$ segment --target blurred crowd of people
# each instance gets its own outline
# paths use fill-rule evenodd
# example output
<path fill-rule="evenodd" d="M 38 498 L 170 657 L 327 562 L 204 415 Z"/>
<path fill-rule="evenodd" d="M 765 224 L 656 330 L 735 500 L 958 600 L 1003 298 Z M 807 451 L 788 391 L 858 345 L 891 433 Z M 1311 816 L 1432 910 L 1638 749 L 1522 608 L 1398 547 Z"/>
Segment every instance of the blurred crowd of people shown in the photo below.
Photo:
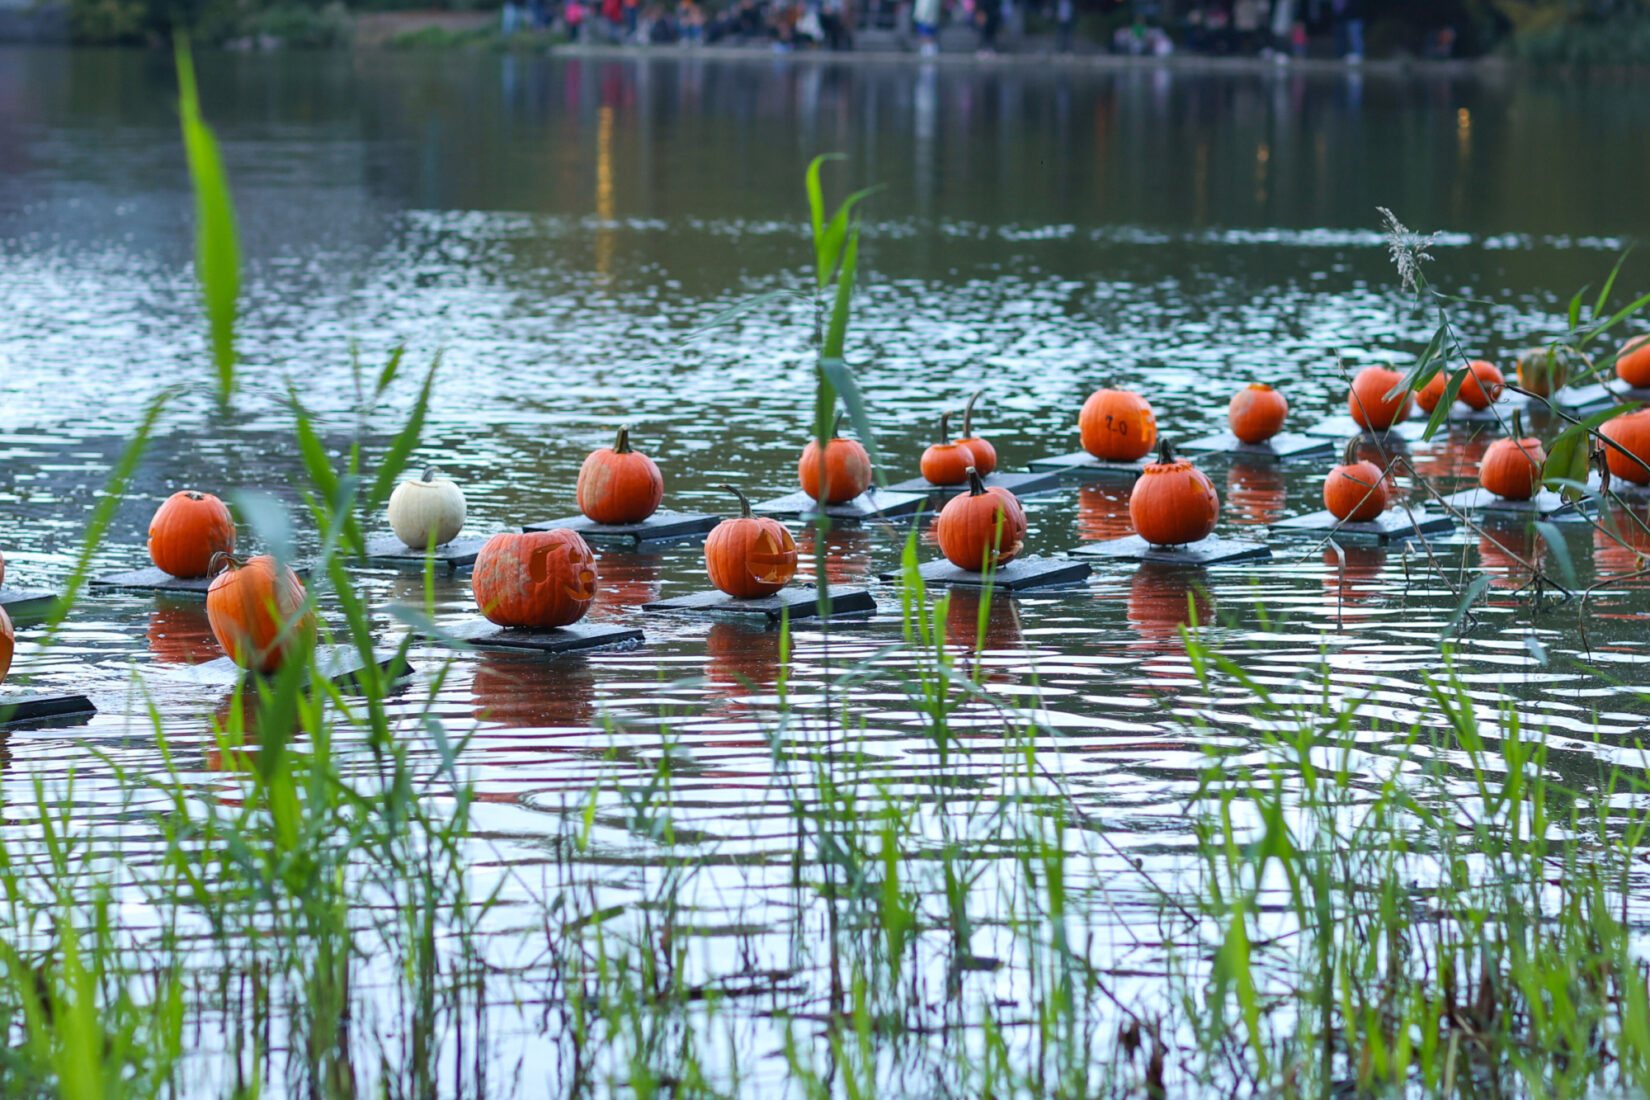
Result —
<path fill-rule="evenodd" d="M 768 44 L 780 51 L 800 46 L 852 49 L 855 20 L 852 0 L 741 0 L 711 9 L 697 0 L 561 0 L 530 0 L 524 5 L 507 0 L 502 19 L 506 35 L 518 29 L 539 29 L 559 26 L 572 41 L 605 44 Z"/>

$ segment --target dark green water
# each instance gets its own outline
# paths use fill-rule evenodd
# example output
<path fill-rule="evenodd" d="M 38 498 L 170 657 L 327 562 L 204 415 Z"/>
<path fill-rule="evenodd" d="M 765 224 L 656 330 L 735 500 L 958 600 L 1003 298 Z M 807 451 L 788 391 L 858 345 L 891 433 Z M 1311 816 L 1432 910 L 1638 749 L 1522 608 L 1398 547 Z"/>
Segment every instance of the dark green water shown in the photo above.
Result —
<path fill-rule="evenodd" d="M 984 387 L 982 424 L 1009 468 L 1075 446 L 1075 409 L 1101 383 L 1141 389 L 1181 440 L 1219 429 L 1230 392 L 1254 379 L 1286 390 L 1294 428 L 1341 410 L 1345 361 L 1408 363 L 1433 329 L 1398 293 L 1375 207 L 1442 236 L 1431 278 L 1464 296 L 1455 320 L 1477 352 L 1498 361 L 1555 324 L 1575 288 L 1600 282 L 1645 219 L 1645 82 L 1073 72 L 980 68 L 523 59 L 486 55 L 203 57 L 203 108 L 223 141 L 247 257 L 241 393 L 232 416 L 215 412 L 190 271 L 190 214 L 168 59 L 159 53 L 0 52 L 0 495 L 9 583 L 48 586 L 62 579 L 108 470 L 145 402 L 162 387 L 182 386 L 99 565 L 138 567 L 147 515 L 173 489 L 262 490 L 293 503 L 300 482 L 283 401 L 291 383 L 341 448 L 358 428 L 350 349 L 374 367 L 401 341 L 416 366 L 443 357 L 423 450 L 466 487 L 472 534 L 571 513 L 578 462 L 623 423 L 666 470 L 668 507 L 722 509 L 724 480 L 764 497 L 790 491 L 812 397 L 806 308 L 776 304 L 688 340 L 690 330 L 750 294 L 805 286 L 811 260 L 800 175 L 815 152 L 846 153 L 831 186 L 886 185 L 868 205 L 862 288 L 850 341 L 893 481 L 909 475 L 939 413 Z M 1179 728 L 1192 712 L 1243 725 L 1243 699 L 1201 696 L 1176 635 L 1191 591 L 1218 640 L 1247 666 L 1278 683 L 1328 661 L 1340 691 L 1377 691 L 1393 716 L 1408 717 L 1456 597 L 1414 550 L 1350 548 L 1344 572 L 1319 544 L 1274 536 L 1272 561 L 1192 573 L 1103 564 L 1081 588 L 998 604 L 982 659 L 1003 699 L 1036 706 L 1072 739 L 1066 771 L 1159 845 L 1179 845 L 1173 817 L 1199 756 Z M 646 761 L 666 725 L 696 765 L 677 778 L 684 819 L 713 836 L 747 838 L 773 762 L 761 736 L 780 656 L 774 633 L 647 616 L 647 649 L 549 662 L 461 654 L 439 701 L 453 727 L 480 731 L 468 758 L 499 827 L 529 846 L 548 815 L 581 796 L 611 743 Z M 1631 583 L 1605 585 L 1588 603 L 1532 615 L 1519 568 L 1494 539 L 1527 558 L 1549 552 L 1516 525 L 1443 537 L 1434 548 L 1458 584 L 1486 570 L 1496 586 L 1459 656 L 1487 719 L 1512 699 L 1603 756 L 1636 727 L 1646 599 Z M 217 655 L 200 608 L 123 595 L 88 600 L 49 655 L 23 637 L 14 681 L 90 690 L 101 711 L 89 727 L 13 735 L 8 775 L 63 771 L 89 736 L 141 767 L 149 750 L 137 675 L 183 743 L 202 741 L 227 691 L 198 685 L 186 666 Z M 1220 534 L 1264 536 L 1266 524 L 1317 507 L 1321 464 L 1279 469 L 1206 462 L 1224 501 Z M 704 586 L 697 544 L 601 554 L 599 620 L 641 622 L 640 603 Z M 1079 484 L 1026 500 L 1034 554 L 1127 533 L 1126 487 Z M 835 643 L 834 660 L 864 655 L 898 636 L 893 589 L 874 578 L 896 562 L 905 529 L 860 528 L 832 535 L 832 582 L 871 585 L 886 614 Z M 909 734 L 901 702 L 863 687 L 879 775 L 913 776 L 931 765 L 932 744 Z M 1414 449 L 1416 465 L 1448 490 L 1471 482 L 1484 441 L 1457 431 Z M 1632 555 L 1578 522 L 1565 526 L 1581 584 L 1633 568 Z M 818 686 L 819 638 L 801 633 L 790 688 L 804 705 Z M 420 597 L 419 579 L 365 569 L 361 583 L 379 604 Z M 405 381 L 361 429 L 374 447 L 403 419 L 413 385 Z M 464 578 L 436 585 L 444 618 L 470 610 Z M 1650 261 L 1632 257 L 1617 298 L 1645 290 Z M 991 715 L 980 714 L 975 767 L 991 772 Z M 97 767 L 77 793 L 99 813 Z M 1574 667 L 1603 664 L 1625 689 Z M 415 650 L 427 670 L 445 654 Z"/>

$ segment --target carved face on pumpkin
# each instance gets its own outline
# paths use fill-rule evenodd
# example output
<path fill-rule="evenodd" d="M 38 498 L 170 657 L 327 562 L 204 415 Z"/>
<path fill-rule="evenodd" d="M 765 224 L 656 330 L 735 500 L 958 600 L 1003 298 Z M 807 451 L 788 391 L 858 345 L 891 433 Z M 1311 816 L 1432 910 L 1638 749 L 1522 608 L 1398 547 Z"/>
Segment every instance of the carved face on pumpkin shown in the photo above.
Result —
<path fill-rule="evenodd" d="M 582 543 L 562 542 L 551 545 L 535 547 L 529 558 L 529 575 L 535 585 L 542 585 L 554 577 L 562 579 L 563 590 L 569 599 L 576 601 L 588 601 L 594 598 L 597 585 L 594 557 L 588 546 Z"/>

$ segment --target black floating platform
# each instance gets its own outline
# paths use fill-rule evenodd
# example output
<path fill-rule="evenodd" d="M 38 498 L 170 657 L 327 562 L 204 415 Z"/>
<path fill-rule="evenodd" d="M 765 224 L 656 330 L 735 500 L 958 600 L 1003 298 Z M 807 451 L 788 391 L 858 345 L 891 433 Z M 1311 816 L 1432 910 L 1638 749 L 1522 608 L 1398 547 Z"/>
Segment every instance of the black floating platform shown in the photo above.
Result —
<path fill-rule="evenodd" d="M 1209 536 L 1199 542 L 1180 546 L 1153 546 L 1136 534 L 1121 538 L 1092 543 L 1073 549 L 1070 553 L 1121 560 L 1199 566 L 1269 559 L 1272 553 L 1265 544 Z"/>
<path fill-rule="evenodd" d="M 636 543 L 684 539 L 706 534 L 721 522 L 722 517 L 714 515 L 688 514 L 660 510 L 638 524 L 611 525 L 598 523 L 581 514 L 523 526 L 523 530 L 529 532 L 569 529 L 577 532 L 587 539 Z"/>
<path fill-rule="evenodd" d="M 792 620 L 818 617 L 818 591 L 812 586 L 797 585 L 785 588 L 770 596 L 754 598 L 737 598 L 715 590 L 643 604 L 642 609 L 647 612 L 667 612 L 714 616 L 759 617 L 772 624 L 787 616 Z M 875 600 L 868 591 L 861 589 L 832 589 L 831 594 L 831 616 L 867 616 L 878 610 Z"/>
<path fill-rule="evenodd" d="M 430 551 L 412 549 L 392 535 L 369 540 L 366 547 L 366 557 L 370 563 L 405 568 L 422 569 L 427 559 L 450 571 L 473 565 L 480 550 L 488 540 L 484 538 L 457 538 Z"/>
<path fill-rule="evenodd" d="M 1324 420 L 1305 429 L 1305 434 L 1343 440 L 1355 436 L 1362 436 L 1378 441 L 1393 439 L 1407 442 L 1420 440 L 1425 432 L 1427 420 L 1413 418 L 1399 422 L 1385 432 L 1371 432 L 1359 426 L 1350 415 L 1342 415 Z"/>
<path fill-rule="evenodd" d="M 918 573 L 928 585 L 985 588 L 988 584 L 996 591 L 1015 593 L 1037 589 L 1081 584 L 1093 571 L 1088 562 L 1031 557 L 1016 560 L 999 568 L 991 575 L 962 569 L 944 559 L 933 560 L 919 566 Z M 899 573 L 886 573 L 880 578 L 886 581 L 899 580 Z"/>
<path fill-rule="evenodd" d="M 986 488 L 1000 487 L 1017 496 L 1021 496 L 1058 490 L 1061 486 L 1061 477 L 1059 471 L 1034 471 L 1026 473 L 996 472 L 981 479 Z M 888 488 L 893 492 L 927 493 L 930 498 L 948 499 L 968 490 L 968 484 L 950 485 L 937 485 L 919 477 L 896 483 Z"/>
<path fill-rule="evenodd" d="M 89 589 L 96 591 L 144 591 L 186 595 L 197 595 L 204 598 L 214 578 L 210 577 L 190 578 L 177 578 L 153 566 L 145 568 L 91 579 L 88 584 Z M 301 579 L 308 577 L 306 567 L 294 566 L 294 571 Z"/>
<path fill-rule="evenodd" d="M 1518 501 L 1504 499 L 1480 487 L 1461 491 L 1443 498 L 1444 503 L 1463 512 L 1476 512 L 1488 515 L 1537 519 L 1560 517 L 1579 518 L 1595 502 L 1589 497 L 1573 503 L 1565 500 L 1560 492 L 1544 489 L 1528 500 Z"/>
<path fill-rule="evenodd" d="M 49 614 L 58 602 L 58 595 L 52 590 L 0 588 L 0 605 L 14 623 L 25 622 L 41 619 Z"/>
<path fill-rule="evenodd" d="M 1138 477 L 1150 459 L 1146 458 L 1130 461 L 1108 461 L 1099 459 L 1085 451 L 1079 451 L 1032 460 L 1027 467 L 1034 472 L 1050 472 L 1084 478 L 1130 480 Z"/>
<path fill-rule="evenodd" d="M 323 678 L 338 686 L 349 686 L 355 682 L 358 674 L 365 666 L 359 652 L 352 646 L 337 645 L 317 647 L 315 658 L 317 668 Z M 188 671 L 191 676 L 208 683 L 231 685 L 252 675 L 238 666 L 230 657 L 224 656 L 193 667 Z M 411 666 L 393 651 L 383 650 L 374 652 L 374 659 L 380 670 L 394 679 L 401 679 L 411 674 Z"/>
<path fill-rule="evenodd" d="M 28 724 L 70 724 L 88 721 L 96 712 L 96 708 L 86 696 L 78 694 L 60 695 L 0 695 L 0 728 Z"/>
<path fill-rule="evenodd" d="M 1449 516 L 1419 512 L 1411 514 L 1402 508 L 1389 508 L 1372 521 L 1341 522 L 1330 512 L 1323 510 L 1281 521 L 1272 526 L 1273 532 L 1331 537 L 1344 541 L 1372 543 L 1393 543 L 1427 535 L 1447 533 L 1453 529 L 1453 522 Z"/>
<path fill-rule="evenodd" d="M 531 650 L 551 654 L 557 654 L 602 648 L 641 644 L 645 639 L 640 629 L 609 624 L 576 623 L 565 627 L 540 630 L 501 627 L 483 618 L 478 617 L 443 626 L 446 636 L 475 647 Z"/>
<path fill-rule="evenodd" d="M 1618 401 L 1628 401 L 1650 406 L 1650 390 L 1633 388 L 1617 377 L 1604 382 L 1581 386 L 1568 386 L 1558 391 L 1553 397 L 1554 404 L 1563 409 L 1578 411 L 1596 408 Z"/>
<path fill-rule="evenodd" d="M 782 517 L 811 517 L 820 513 L 832 519 L 859 521 L 881 518 L 894 518 L 914 515 L 928 503 L 930 498 L 927 492 L 896 492 L 873 487 L 849 502 L 822 506 L 802 490 L 753 505 L 753 512 Z"/>
<path fill-rule="evenodd" d="M 1235 457 L 1266 462 L 1283 462 L 1295 459 L 1308 459 L 1321 457 L 1335 450 L 1334 440 L 1324 437 L 1316 437 L 1298 433 L 1281 433 L 1259 444 L 1242 443 L 1230 430 L 1187 442 L 1181 449 L 1189 453 L 1202 455 L 1229 454 Z"/>

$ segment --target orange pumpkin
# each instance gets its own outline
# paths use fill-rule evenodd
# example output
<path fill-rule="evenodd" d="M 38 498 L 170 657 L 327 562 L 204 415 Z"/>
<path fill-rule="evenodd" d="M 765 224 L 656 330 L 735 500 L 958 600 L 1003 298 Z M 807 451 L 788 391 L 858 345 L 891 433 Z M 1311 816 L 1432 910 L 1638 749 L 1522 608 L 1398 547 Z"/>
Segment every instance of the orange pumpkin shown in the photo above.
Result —
<path fill-rule="evenodd" d="M 949 413 L 943 413 L 940 419 L 940 441 L 926 448 L 920 460 L 920 470 L 924 479 L 933 485 L 959 485 L 967 482 L 969 469 L 975 466 L 974 454 L 969 447 L 957 442 L 947 442 Z"/>
<path fill-rule="evenodd" d="M 1650 333 L 1630 338 L 1617 353 L 1616 370 L 1618 377 L 1629 386 L 1636 389 L 1650 388 L 1650 342 Z"/>
<path fill-rule="evenodd" d="M 972 435 L 972 415 L 977 399 L 984 391 L 976 391 L 969 399 L 965 407 L 962 431 L 962 437 L 954 441 L 959 445 L 967 447 L 973 454 L 975 461 L 975 468 L 982 477 L 991 475 L 997 467 L 997 455 L 993 444 L 986 439 Z"/>
<path fill-rule="evenodd" d="M 1508 500 L 1526 500 L 1531 498 L 1540 486 L 1543 468 L 1547 457 L 1539 439 L 1533 437 L 1519 438 L 1522 428 L 1519 414 L 1515 411 L 1512 422 L 1513 437 L 1494 441 L 1486 451 L 1480 463 L 1479 478 L 1482 487 L 1494 494 Z"/>
<path fill-rule="evenodd" d="M 1007 490 L 999 487 L 985 488 L 977 471 L 971 467 L 964 471 L 970 485 L 969 491 L 954 497 L 945 504 L 935 521 L 935 536 L 942 554 L 954 565 L 961 569 L 977 572 L 1009 563 L 1021 552 L 1028 522 L 1020 502 Z"/>
<path fill-rule="evenodd" d="M 1157 439 L 1155 415 L 1151 405 L 1141 396 L 1130 391 L 1103 389 L 1092 393 L 1082 407 L 1079 419 L 1081 443 L 1084 450 L 1100 460 L 1126 462 L 1141 459 L 1150 452 Z"/>
<path fill-rule="evenodd" d="M 236 543 L 234 522 L 226 506 L 215 495 L 194 491 L 179 491 L 164 501 L 151 518 L 148 533 L 148 546 L 152 562 L 164 572 L 176 577 L 191 578 L 208 576 L 215 555 L 233 553 Z"/>
<path fill-rule="evenodd" d="M 1650 484 L 1650 470 L 1643 464 L 1650 464 L 1650 408 L 1616 416 L 1604 422 L 1600 429 L 1601 434 L 1612 444 L 1604 447 L 1607 466 L 1613 476 L 1634 484 Z"/>
<path fill-rule="evenodd" d="M 1504 388 L 1504 376 L 1497 366 L 1487 361 L 1478 360 L 1468 363 L 1468 374 L 1463 380 L 1458 392 L 1459 399 L 1474 410 L 1482 410 L 1499 400 Z"/>
<path fill-rule="evenodd" d="M 293 570 L 268 555 L 260 555 L 243 563 L 225 554 L 220 559 L 226 566 L 211 583 L 207 597 L 207 615 L 214 637 L 239 667 L 271 673 L 289 660 L 302 658 L 314 641 L 315 617 L 306 608 L 305 588 Z"/>
<path fill-rule="evenodd" d="M 1167 439 L 1160 442 L 1157 462 L 1147 465 L 1130 495 L 1129 512 L 1136 532 L 1152 545 L 1180 545 L 1198 542 L 1213 532 L 1220 510 L 1219 497 L 1210 479 L 1189 460 L 1175 458 Z"/>
<path fill-rule="evenodd" d="M 1370 522 L 1386 511 L 1389 502 L 1388 481 L 1379 466 L 1358 456 L 1358 439 L 1353 439 L 1347 443 L 1341 464 L 1334 467 L 1326 476 L 1323 486 L 1324 507 L 1338 520 L 1350 522 Z"/>
<path fill-rule="evenodd" d="M 731 486 L 722 486 L 739 499 L 741 516 L 722 521 L 706 538 L 704 550 L 708 576 L 717 589 L 737 598 L 756 598 L 770 595 L 780 590 L 794 577 L 797 567 L 797 550 L 793 536 L 785 526 L 772 518 L 752 516 L 747 497 Z"/>
<path fill-rule="evenodd" d="M 1268 384 L 1252 383 L 1235 393 L 1229 404 L 1228 415 L 1230 430 L 1242 442 L 1248 444 L 1261 444 L 1281 431 L 1288 410 L 1288 404 L 1285 396 Z"/>
<path fill-rule="evenodd" d="M 549 531 L 495 534 L 479 551 L 472 574 L 472 591 L 477 607 L 486 618 L 499 626 L 546 630 L 569 625 L 583 618 L 595 597 L 598 585 L 594 554 L 580 535 L 570 529 L 555 529 Z"/>
<path fill-rule="evenodd" d="M 839 504 L 852 500 L 866 491 L 872 483 L 872 463 L 864 446 L 855 440 L 839 438 L 837 434 L 842 419 L 838 416 L 830 438 L 825 445 L 825 483 L 824 504 Z M 822 499 L 819 489 L 820 467 L 820 448 L 817 440 L 810 440 L 802 452 L 798 466 L 799 479 L 803 490 L 815 501 Z"/>
<path fill-rule="evenodd" d="M 12 664 L 15 647 L 15 632 L 11 621 L 4 608 L 0 606 L 0 682 L 2 684 Z"/>
<path fill-rule="evenodd" d="M 1422 412 L 1430 415 L 1444 395 L 1448 383 L 1450 372 L 1446 369 L 1440 369 L 1415 395 L 1415 400 Z"/>
<path fill-rule="evenodd" d="M 592 451 L 583 462 L 576 483 L 577 502 L 581 512 L 596 523 L 613 525 L 640 523 L 652 515 L 661 503 L 664 489 L 662 475 L 656 463 L 648 456 L 629 447 L 628 427 L 619 427 L 613 447 Z"/>
<path fill-rule="evenodd" d="M 1389 392 L 1403 381 L 1402 375 L 1390 369 L 1371 366 L 1362 369 L 1353 380 L 1348 401 L 1352 419 L 1362 428 L 1372 431 L 1386 431 L 1409 414 L 1412 401 L 1411 391 L 1406 390 L 1396 399 L 1388 399 Z"/>

